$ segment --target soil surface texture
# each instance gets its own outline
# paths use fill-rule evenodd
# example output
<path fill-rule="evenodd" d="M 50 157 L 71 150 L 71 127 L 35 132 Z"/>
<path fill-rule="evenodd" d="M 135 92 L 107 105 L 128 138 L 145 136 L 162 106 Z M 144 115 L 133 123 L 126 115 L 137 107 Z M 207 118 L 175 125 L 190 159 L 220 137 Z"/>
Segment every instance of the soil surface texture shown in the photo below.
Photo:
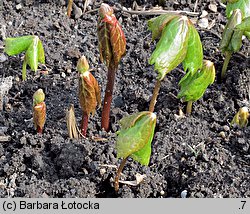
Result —
<path fill-rule="evenodd" d="M 91 1 L 83 14 L 84 0 L 75 0 L 71 18 L 66 17 L 67 1 L 61 0 L 2 0 L 0 6 L 0 76 L 1 80 L 8 77 L 12 78 L 12 85 L 3 100 L 3 109 L 0 113 L 0 131 L 1 139 L 8 138 L 0 142 L 0 197 L 112 197 L 159 198 L 180 197 L 186 193 L 186 197 L 250 197 L 250 125 L 243 129 L 230 126 L 230 122 L 240 107 L 249 106 L 250 92 L 250 62 L 249 58 L 250 44 L 247 39 L 243 39 L 243 48 L 231 57 L 225 81 L 221 82 L 219 76 L 224 58 L 218 47 L 223 29 L 226 23 L 225 6 L 218 1 L 208 1 L 174 0 L 166 1 L 161 7 L 166 10 L 174 10 L 183 11 L 195 24 L 200 35 L 204 50 L 204 58 L 214 62 L 217 74 L 214 84 L 209 87 L 202 98 L 193 104 L 192 116 L 179 117 L 179 110 L 185 111 L 186 105 L 176 97 L 180 89 L 178 83 L 185 73 L 181 65 L 168 74 L 162 83 L 155 109 L 157 116 L 157 123 L 152 146 L 152 153 L 149 166 L 143 166 L 129 158 L 121 175 L 121 180 L 134 181 L 138 173 L 146 176 L 137 187 L 121 183 L 118 193 L 114 191 L 114 178 L 121 159 L 117 159 L 115 147 L 116 133 L 119 129 L 119 120 L 126 115 L 148 109 L 157 74 L 152 66 L 148 65 L 148 60 L 157 42 L 151 42 L 151 34 L 147 27 L 147 20 L 157 15 L 145 15 L 142 11 L 159 8 L 158 1 L 139 0 L 135 1 L 100 1 Z M 82 114 L 78 97 L 78 74 L 76 70 L 76 62 L 83 53 L 87 57 L 93 74 L 99 82 L 103 101 L 107 77 L 107 68 L 100 62 L 96 29 L 99 6 L 103 2 L 115 7 L 115 15 L 122 25 L 127 40 L 126 55 L 122 59 L 117 72 L 111 112 L 111 131 L 107 133 L 101 130 L 101 108 L 97 109 L 96 114 L 90 119 L 86 138 L 69 140 L 65 117 L 67 108 L 73 103 L 78 124 L 80 124 Z M 40 66 L 36 75 L 28 67 L 26 83 L 21 80 L 23 54 L 11 57 L 3 53 L 4 38 L 33 34 L 39 36 L 45 48 L 46 66 Z M 32 95 L 38 88 L 42 88 L 46 95 L 47 115 L 44 134 L 36 134 L 32 119 Z M 123 11 L 129 9 L 138 12 L 134 14 Z"/>

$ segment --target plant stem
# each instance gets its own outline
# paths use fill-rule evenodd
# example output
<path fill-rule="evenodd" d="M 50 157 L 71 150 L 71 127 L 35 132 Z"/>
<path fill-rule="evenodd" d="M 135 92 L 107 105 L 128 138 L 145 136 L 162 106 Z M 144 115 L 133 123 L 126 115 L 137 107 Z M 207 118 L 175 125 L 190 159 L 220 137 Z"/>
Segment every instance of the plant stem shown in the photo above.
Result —
<path fill-rule="evenodd" d="M 86 136 L 88 124 L 88 120 L 89 116 L 87 112 L 83 112 L 83 114 L 81 124 L 81 132 L 83 136 Z"/>
<path fill-rule="evenodd" d="M 108 78 L 106 87 L 104 100 L 103 105 L 102 117 L 101 122 L 101 127 L 104 128 L 105 131 L 109 131 L 109 125 L 110 111 L 112 99 L 113 90 L 114 86 L 115 76 L 116 71 L 116 67 L 115 67 L 111 65 L 108 69 Z"/>
<path fill-rule="evenodd" d="M 73 0 L 69 0 L 68 3 L 67 12 L 67 16 L 70 17 L 71 15 L 72 10 Z"/>
<path fill-rule="evenodd" d="M 119 189 L 119 179 L 122 171 L 124 167 L 128 157 L 127 157 L 123 159 L 117 171 L 117 173 L 115 179 L 115 184 L 114 185 L 116 193 Z"/>
<path fill-rule="evenodd" d="M 188 115 L 190 115 L 192 110 L 192 105 L 193 101 L 189 101 L 187 102 L 186 113 Z"/>
<path fill-rule="evenodd" d="M 37 133 L 42 134 L 43 128 L 42 128 L 39 126 L 37 126 Z"/>
<path fill-rule="evenodd" d="M 22 80 L 25 81 L 26 81 L 26 70 L 27 64 L 25 58 L 23 63 L 22 70 Z"/>
<path fill-rule="evenodd" d="M 232 55 L 232 52 L 226 51 L 225 53 L 225 57 L 222 70 L 221 75 L 221 79 L 224 79 L 227 69 L 230 59 Z"/>
<path fill-rule="evenodd" d="M 152 112 L 154 111 L 154 109 L 156 102 L 159 92 L 161 84 L 161 80 L 157 79 L 157 81 L 156 81 L 153 93 L 153 95 L 150 102 L 149 111 Z"/>

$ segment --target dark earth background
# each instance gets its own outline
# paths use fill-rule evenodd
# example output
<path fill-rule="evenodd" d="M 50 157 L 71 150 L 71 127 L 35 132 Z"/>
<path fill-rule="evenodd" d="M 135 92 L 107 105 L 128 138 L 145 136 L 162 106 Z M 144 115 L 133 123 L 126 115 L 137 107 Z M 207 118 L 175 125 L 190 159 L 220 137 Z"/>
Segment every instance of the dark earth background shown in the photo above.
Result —
<path fill-rule="evenodd" d="M 250 43 L 244 38 L 242 50 L 230 60 L 226 81 L 221 82 L 218 75 L 222 67 L 223 57 L 218 47 L 223 28 L 226 22 L 224 6 L 218 1 L 196 1 L 186 0 L 166 1 L 163 9 L 190 11 L 199 13 L 188 17 L 201 24 L 202 10 L 207 11 L 208 26 L 196 25 L 204 47 L 204 58 L 214 62 L 217 72 L 216 82 L 208 88 L 202 99 L 194 103 L 192 116 L 181 118 L 177 116 L 180 109 L 185 110 L 185 104 L 176 98 L 179 89 L 178 82 L 184 74 L 180 66 L 167 75 L 162 84 L 155 110 L 157 114 L 157 124 L 152 145 L 152 156 L 148 167 L 142 166 L 130 159 L 125 166 L 121 179 L 134 181 L 137 173 L 147 176 L 139 186 L 120 184 L 119 193 L 114 193 L 113 182 L 117 167 L 121 160 L 117 160 L 115 148 L 116 132 L 119 128 L 119 120 L 125 115 L 140 111 L 147 110 L 154 86 L 156 75 L 153 66 L 148 65 L 148 60 L 155 46 L 155 42 L 151 43 L 151 34 L 147 29 L 147 20 L 155 16 L 133 15 L 121 11 L 121 6 L 138 10 L 151 9 L 157 5 L 157 1 L 137 0 L 138 7 L 131 1 L 103 1 L 117 8 L 116 15 L 122 25 L 127 41 L 127 54 L 122 60 L 117 73 L 111 114 L 112 130 L 108 133 L 100 130 L 100 108 L 90 120 L 87 139 L 72 140 L 68 138 L 65 116 L 65 112 L 71 103 L 74 104 L 76 116 L 79 124 L 82 115 L 78 99 L 78 76 L 76 70 L 76 62 L 83 53 L 88 59 L 90 65 L 102 89 L 103 98 L 106 81 L 106 68 L 99 60 L 99 55 L 96 28 L 98 14 L 97 10 L 101 1 L 92 1 L 87 8 L 87 13 L 81 14 L 84 2 L 75 0 L 76 6 L 70 19 L 65 15 L 67 2 L 63 0 L 54 1 L 16 0 L 11 1 L 3 0 L 0 5 L 1 15 L 1 28 L 0 43 L 1 49 L 0 78 L 13 76 L 13 85 L 6 96 L 3 109 L 0 113 L 0 124 L 2 135 L 11 136 L 7 142 L 0 142 L 0 197 L 181 197 L 181 192 L 187 189 L 187 197 L 250 197 L 249 168 L 250 125 L 243 129 L 230 126 L 230 122 L 240 107 L 249 106 L 250 92 L 250 81 L 249 77 L 250 63 L 249 57 Z M 13 37 L 32 34 L 38 35 L 44 44 L 48 76 L 39 71 L 35 74 L 28 69 L 28 79 L 25 83 L 21 81 L 22 56 L 9 57 L 3 54 L 3 37 Z M 47 119 L 43 135 L 37 135 L 33 127 L 32 118 L 32 95 L 38 88 L 42 88 L 46 93 Z M 95 141 L 92 136 L 106 138 L 106 141 Z M 210 4 L 216 5 L 215 10 Z"/>

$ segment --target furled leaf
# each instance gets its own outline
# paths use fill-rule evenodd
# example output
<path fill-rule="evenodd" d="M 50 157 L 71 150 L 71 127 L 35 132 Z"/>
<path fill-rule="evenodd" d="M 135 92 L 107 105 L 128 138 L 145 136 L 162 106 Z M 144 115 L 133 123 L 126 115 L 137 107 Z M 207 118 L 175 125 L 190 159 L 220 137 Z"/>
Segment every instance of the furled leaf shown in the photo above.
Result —
<path fill-rule="evenodd" d="M 32 42 L 28 48 L 25 55 L 25 60 L 29 66 L 30 66 L 31 70 L 36 71 L 38 67 L 38 46 L 39 38 L 36 36 L 35 36 L 32 41 Z"/>
<path fill-rule="evenodd" d="M 44 126 L 46 118 L 46 105 L 44 101 L 45 97 L 45 94 L 44 94 L 42 89 L 39 89 L 34 93 L 33 98 L 33 118 L 35 129 L 40 130 L 42 130 Z"/>
<path fill-rule="evenodd" d="M 84 55 L 78 60 L 77 65 L 77 71 L 82 74 L 87 71 L 89 71 L 89 65 L 87 60 L 85 56 Z"/>
<path fill-rule="evenodd" d="M 178 98 L 183 98 L 185 102 L 186 101 L 195 101 L 201 98 L 203 95 L 208 86 L 214 82 L 215 76 L 215 70 L 214 65 L 211 61 L 205 60 L 204 60 L 202 69 L 197 71 L 196 72 L 192 74 L 193 73 L 189 71 L 186 75 L 187 77 L 184 76 L 185 80 L 181 81 L 181 89 L 178 95 Z"/>
<path fill-rule="evenodd" d="M 90 113 L 94 114 L 95 112 L 96 106 L 101 103 L 100 90 L 97 80 L 94 77 L 89 71 L 87 71 L 82 74 L 80 74 L 79 81 L 79 98 L 81 107 L 83 111 L 84 112 L 85 112 L 89 115 Z"/>
<path fill-rule="evenodd" d="M 174 18 L 178 16 L 178 15 L 171 13 L 167 13 L 151 19 L 148 22 L 148 28 L 151 32 L 152 30 L 152 39 L 153 41 L 161 36 L 162 31 L 165 26 Z"/>
<path fill-rule="evenodd" d="M 167 26 L 163 29 L 162 33 L 161 38 L 157 44 L 156 47 L 149 60 L 150 65 L 155 65 L 155 70 L 158 70 L 159 74 L 158 73 L 158 77 L 161 81 L 165 76 L 165 75 L 179 65 L 185 58 L 187 52 L 188 36 L 188 19 L 184 16 L 179 16 L 181 17 L 176 17 L 171 20 Z"/>
<path fill-rule="evenodd" d="M 241 23 L 242 19 L 242 15 L 240 10 L 238 9 L 236 9 L 233 13 L 231 17 L 229 19 L 226 25 L 222 35 L 222 39 L 220 43 L 220 48 L 222 51 L 223 52 L 227 51 L 234 52 L 233 47 L 232 49 L 232 44 L 231 44 L 233 40 L 232 39 L 234 32 L 236 26 Z"/>
<path fill-rule="evenodd" d="M 41 41 L 39 38 L 38 45 L 38 62 L 44 64 L 45 62 L 45 55 L 43 46 Z"/>
<path fill-rule="evenodd" d="M 126 47 L 126 41 L 123 30 L 122 29 L 118 21 L 113 13 L 113 9 L 108 5 L 102 2 L 99 12 L 98 28 L 97 26 L 98 33 L 99 47 L 101 61 L 106 63 L 107 67 L 109 67 L 110 63 L 115 64 L 112 66 L 118 67 L 118 65 L 122 56 L 125 55 Z"/>
<path fill-rule="evenodd" d="M 234 124 L 238 125 L 243 128 L 244 127 L 246 127 L 248 123 L 249 114 L 248 109 L 247 107 L 244 107 L 240 108 L 240 109 L 234 117 L 232 121 L 231 120 L 231 125 L 235 125 Z"/>
<path fill-rule="evenodd" d="M 200 40 L 200 37 L 198 33 L 193 24 L 189 21 L 189 30 L 188 43 L 187 54 L 183 62 L 182 62 L 185 72 L 188 70 L 192 72 L 192 73 L 202 68 L 203 58 L 203 53 L 202 44 Z"/>
<path fill-rule="evenodd" d="M 23 37 L 11 38 L 6 38 L 4 41 L 5 49 L 4 47 L 4 52 L 5 52 L 10 56 L 16 55 L 22 53 L 20 52 L 26 51 L 32 42 L 34 37 L 35 36 L 21 36 Z"/>
<path fill-rule="evenodd" d="M 243 31 L 247 31 L 250 32 L 250 16 L 248 17 L 243 19 L 241 23 L 236 26 L 236 28 Z"/>
<path fill-rule="evenodd" d="M 151 143 L 153 138 L 156 121 L 156 115 L 153 113 L 145 111 L 146 112 L 140 112 L 124 118 L 121 121 L 121 130 L 119 131 L 118 138 L 116 144 L 117 154 L 118 158 L 122 157 L 123 158 L 130 156 L 135 160 L 144 165 L 148 165 L 149 163 L 151 152 Z"/>
<path fill-rule="evenodd" d="M 229 50 L 233 51 L 231 52 L 235 52 L 239 51 L 242 45 L 242 41 L 243 31 L 235 29 L 233 33 L 229 48 Z"/>
<path fill-rule="evenodd" d="M 237 2 L 231 3 L 227 3 L 226 10 L 227 19 L 228 18 L 230 18 L 232 14 L 235 9 L 240 9 L 242 13 L 242 18 L 244 18 L 250 16 L 250 0 L 238 0 Z"/>
<path fill-rule="evenodd" d="M 33 98 L 33 106 L 34 106 L 44 101 L 45 99 L 45 95 L 42 89 L 39 89 L 34 93 Z"/>

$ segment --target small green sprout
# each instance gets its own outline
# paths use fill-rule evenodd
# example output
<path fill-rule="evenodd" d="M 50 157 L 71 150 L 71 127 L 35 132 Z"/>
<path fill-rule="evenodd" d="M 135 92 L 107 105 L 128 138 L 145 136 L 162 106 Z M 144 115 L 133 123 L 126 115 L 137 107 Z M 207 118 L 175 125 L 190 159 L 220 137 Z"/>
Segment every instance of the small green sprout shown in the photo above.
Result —
<path fill-rule="evenodd" d="M 118 158 L 124 158 L 120 166 L 119 166 L 115 180 L 115 190 L 118 191 L 119 187 L 119 178 L 122 170 L 128 157 L 132 157 L 136 161 L 143 165 L 148 165 L 149 163 L 151 152 L 151 143 L 154 135 L 154 131 L 156 123 L 156 116 L 153 112 L 145 111 L 143 112 L 135 113 L 135 114 L 128 116 L 124 118 L 120 121 L 121 125 L 121 129 L 118 133 L 118 136 L 116 144 L 117 154 Z"/>
<path fill-rule="evenodd" d="M 250 38 L 249 21 L 250 21 L 248 17 L 250 17 L 250 0 L 227 0 L 226 13 L 228 20 L 223 33 L 222 38 L 220 45 L 220 50 L 224 53 L 225 57 L 221 74 L 221 76 L 222 80 L 225 76 L 228 65 L 232 54 L 239 51 L 242 45 L 242 36 L 244 35 L 248 37 L 249 40 Z"/>
<path fill-rule="evenodd" d="M 31 70 L 36 71 L 38 68 L 38 63 L 42 63 L 43 64 L 45 63 L 45 59 L 43 46 L 41 41 L 37 36 L 31 35 L 33 36 L 25 36 L 14 38 L 6 38 L 4 42 L 5 46 L 5 47 L 4 51 L 10 56 L 16 55 L 22 53 L 22 52 L 26 52 L 24 59 L 22 70 L 22 79 L 26 81 L 26 68 L 27 64 L 30 66 Z"/>
<path fill-rule="evenodd" d="M 199 35 L 193 24 L 191 22 L 186 16 L 182 16 L 177 14 L 169 13 L 170 14 L 165 14 L 149 20 L 148 24 L 149 28 L 152 32 L 152 40 L 160 38 L 159 42 L 157 43 L 156 47 L 149 60 L 149 64 L 154 65 L 156 70 L 158 70 L 158 75 L 153 94 L 150 104 L 149 111 L 153 112 L 157 97 L 160 89 L 161 81 L 164 79 L 165 75 L 182 63 L 185 71 L 195 72 L 202 67 L 203 53 L 202 46 Z"/>
<path fill-rule="evenodd" d="M 181 88 L 181 89 L 177 97 L 182 99 L 186 102 L 188 102 L 186 112 L 188 114 L 190 114 L 192 109 L 192 104 L 195 100 L 196 101 L 202 97 L 207 87 L 213 83 L 215 78 L 215 70 L 214 65 L 211 61 L 205 60 L 204 60 L 202 69 L 195 72 L 190 71 L 180 80 L 179 84 Z"/>
<path fill-rule="evenodd" d="M 248 109 L 247 107 L 244 107 L 240 108 L 240 109 L 234 117 L 232 121 L 231 122 L 231 126 L 235 124 L 241 127 L 241 128 L 246 127 L 248 123 L 249 113 Z"/>

